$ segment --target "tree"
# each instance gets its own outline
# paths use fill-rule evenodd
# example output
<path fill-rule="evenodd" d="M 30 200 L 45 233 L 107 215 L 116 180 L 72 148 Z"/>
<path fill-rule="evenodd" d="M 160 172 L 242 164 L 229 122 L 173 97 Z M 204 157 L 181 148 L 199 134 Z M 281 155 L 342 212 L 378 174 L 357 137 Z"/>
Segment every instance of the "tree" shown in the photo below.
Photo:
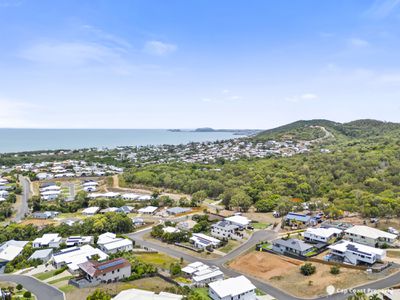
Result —
<path fill-rule="evenodd" d="M 306 263 L 300 267 L 300 271 L 303 275 L 308 276 L 309 276 L 315 273 L 316 271 L 316 267 L 310 263 Z"/>
<path fill-rule="evenodd" d="M 368 300 L 368 296 L 364 293 L 360 291 L 358 291 L 356 292 L 352 295 L 347 298 L 349 300 Z"/>
<path fill-rule="evenodd" d="M 16 288 L 19 292 L 20 291 L 23 289 L 23 285 L 21 284 L 17 284 Z"/>
<path fill-rule="evenodd" d="M 247 211 L 250 207 L 252 204 L 251 197 L 247 195 L 244 191 L 240 190 L 238 190 L 232 197 L 230 202 L 230 206 L 233 208 L 240 208 L 240 210 L 245 211 Z"/>
<path fill-rule="evenodd" d="M 174 276 L 181 274 L 181 267 L 179 263 L 172 263 L 170 266 L 170 274 Z"/>
<path fill-rule="evenodd" d="M 340 272 L 340 267 L 337 265 L 335 265 L 330 268 L 330 273 L 334 275 L 338 275 Z"/>
<path fill-rule="evenodd" d="M 272 211 L 275 207 L 276 206 L 276 202 L 274 200 L 266 199 L 261 199 L 255 203 L 255 207 L 258 212 L 268 212 Z"/>
<path fill-rule="evenodd" d="M 23 295 L 24 298 L 30 299 L 32 295 L 30 291 L 25 291 Z"/>
<path fill-rule="evenodd" d="M 95 292 L 90 295 L 85 299 L 90 300 L 109 300 L 111 299 L 111 295 L 104 291 L 98 290 L 95 291 Z"/>

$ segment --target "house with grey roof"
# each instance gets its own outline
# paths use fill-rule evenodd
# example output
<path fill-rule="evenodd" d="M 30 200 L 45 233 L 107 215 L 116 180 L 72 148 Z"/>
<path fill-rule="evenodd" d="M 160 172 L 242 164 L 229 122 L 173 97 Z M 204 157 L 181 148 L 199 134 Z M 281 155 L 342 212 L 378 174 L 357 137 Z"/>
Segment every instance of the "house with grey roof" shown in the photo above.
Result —
<path fill-rule="evenodd" d="M 287 254 L 285 253 L 293 254 L 301 256 L 305 256 L 314 249 L 314 246 L 297 239 L 278 239 L 274 241 L 273 240 L 273 245 L 272 250 L 275 252 L 282 254 Z"/>
<path fill-rule="evenodd" d="M 220 221 L 216 223 L 211 226 L 211 235 L 218 238 L 225 239 L 232 239 L 239 240 L 243 238 L 243 234 L 240 231 L 240 227 L 229 222 L 224 220 L 225 221 Z"/>
<path fill-rule="evenodd" d="M 172 208 L 169 208 L 165 211 L 170 215 L 176 215 L 188 212 L 192 209 L 188 208 L 178 207 L 170 207 Z"/>
<path fill-rule="evenodd" d="M 48 262 L 51 258 L 53 253 L 53 249 L 41 249 L 43 250 L 38 250 L 33 253 L 28 259 L 29 260 L 39 259 L 43 263 L 44 263 Z"/>

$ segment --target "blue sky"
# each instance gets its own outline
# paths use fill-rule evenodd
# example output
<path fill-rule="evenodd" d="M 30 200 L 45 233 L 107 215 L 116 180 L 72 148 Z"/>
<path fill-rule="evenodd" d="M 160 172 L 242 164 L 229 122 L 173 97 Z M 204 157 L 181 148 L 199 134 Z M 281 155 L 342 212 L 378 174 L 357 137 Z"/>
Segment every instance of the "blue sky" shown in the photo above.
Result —
<path fill-rule="evenodd" d="M 71 128 L 193 128 L 207 126 L 218 128 L 269 128 L 300 119 L 324 118 L 342 122 L 363 118 L 372 118 L 389 121 L 400 121 L 400 0 L 259 0 L 157 0 L 128 1 L 64 0 L 0 0 L 0 127 Z"/>

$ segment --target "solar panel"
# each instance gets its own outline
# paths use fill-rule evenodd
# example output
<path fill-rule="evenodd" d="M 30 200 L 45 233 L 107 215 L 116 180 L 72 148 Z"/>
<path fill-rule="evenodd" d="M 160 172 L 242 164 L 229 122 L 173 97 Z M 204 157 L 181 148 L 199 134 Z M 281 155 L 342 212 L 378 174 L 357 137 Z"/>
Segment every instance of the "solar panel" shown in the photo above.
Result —
<path fill-rule="evenodd" d="M 115 260 L 117 261 L 113 261 L 97 267 L 98 270 L 102 270 L 112 267 L 119 265 L 124 263 L 124 260 Z"/>

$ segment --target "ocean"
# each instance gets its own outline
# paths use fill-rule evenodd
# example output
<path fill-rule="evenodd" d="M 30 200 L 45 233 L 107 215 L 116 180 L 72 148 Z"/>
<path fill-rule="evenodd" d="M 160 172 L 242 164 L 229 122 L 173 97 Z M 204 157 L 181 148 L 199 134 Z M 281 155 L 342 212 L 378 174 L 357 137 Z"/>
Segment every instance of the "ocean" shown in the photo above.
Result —
<path fill-rule="evenodd" d="M 173 132 L 162 129 L 0 129 L 0 153 L 47 150 L 68 149 L 68 150 L 97 147 L 98 148 L 114 148 L 118 146 L 139 146 L 169 144 L 182 144 L 192 142 L 200 142 L 221 140 L 235 138 L 239 137 L 231 132 L 195 132 L 187 131 Z"/>

